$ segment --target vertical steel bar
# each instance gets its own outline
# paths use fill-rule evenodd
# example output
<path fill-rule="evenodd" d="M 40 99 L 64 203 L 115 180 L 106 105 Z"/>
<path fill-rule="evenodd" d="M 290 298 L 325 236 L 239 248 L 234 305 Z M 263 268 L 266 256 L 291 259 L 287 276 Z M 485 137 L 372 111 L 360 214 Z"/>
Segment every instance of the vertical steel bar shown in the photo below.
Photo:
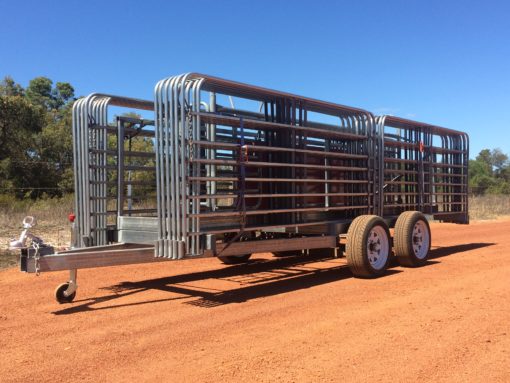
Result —
<path fill-rule="evenodd" d="M 124 128 L 124 122 L 121 118 L 117 117 L 117 213 L 118 217 L 123 216 L 124 210 L 124 202 L 125 204 L 124 193 L 125 188 L 124 171 L 125 162 L 124 153 L 124 135 L 125 137 Z"/>

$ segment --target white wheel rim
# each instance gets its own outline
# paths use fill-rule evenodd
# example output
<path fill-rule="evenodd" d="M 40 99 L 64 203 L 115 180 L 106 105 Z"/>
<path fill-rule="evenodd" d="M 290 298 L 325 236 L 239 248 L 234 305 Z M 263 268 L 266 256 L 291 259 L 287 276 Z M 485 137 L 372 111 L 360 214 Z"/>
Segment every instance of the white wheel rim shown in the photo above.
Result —
<path fill-rule="evenodd" d="M 430 243 L 430 237 L 428 228 L 425 222 L 420 220 L 415 223 L 413 230 L 412 241 L 413 250 L 415 255 L 418 259 L 424 259 L 427 255 Z"/>
<path fill-rule="evenodd" d="M 376 270 L 379 270 L 385 267 L 388 258 L 389 252 L 389 241 L 386 230 L 381 226 L 377 225 L 371 229 L 367 241 L 367 254 L 369 262 L 372 268 Z"/>

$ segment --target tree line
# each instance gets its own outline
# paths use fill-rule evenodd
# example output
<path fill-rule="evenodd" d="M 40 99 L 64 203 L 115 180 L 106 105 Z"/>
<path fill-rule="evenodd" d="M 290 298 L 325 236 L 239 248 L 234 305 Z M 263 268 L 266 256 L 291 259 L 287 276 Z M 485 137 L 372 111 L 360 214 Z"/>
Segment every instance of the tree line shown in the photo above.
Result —
<path fill-rule="evenodd" d="M 0 195 L 10 195 L 19 198 L 59 197 L 66 193 L 72 193 L 74 186 L 72 161 L 73 157 L 72 142 L 72 106 L 75 100 L 75 91 L 72 85 L 66 82 L 55 82 L 45 77 L 38 77 L 31 80 L 26 88 L 17 83 L 7 75 L 0 83 Z M 469 164 L 469 186 L 471 194 L 510 194 L 510 164 L 508 156 L 499 149 L 483 149 Z M 153 144 L 151 140 L 138 138 L 129 144 L 137 145 L 138 150 L 151 150 Z M 144 165 L 153 165 L 152 161 L 144 161 Z M 116 147 L 114 140 L 109 146 Z"/>
<path fill-rule="evenodd" d="M 469 160 L 469 184 L 470 192 L 477 195 L 492 194 L 510 194 L 510 164 L 508 155 L 504 153 L 499 149 L 482 149 L 474 160 Z"/>
<path fill-rule="evenodd" d="M 14 195 L 18 198 L 36 198 L 44 195 L 52 197 L 73 191 L 74 184 L 72 170 L 72 135 L 71 131 L 72 105 L 75 100 L 75 92 L 73 86 L 66 82 L 55 82 L 45 77 L 38 77 L 31 80 L 26 88 L 15 82 L 11 77 L 7 76 L 0 83 L 0 194 Z"/>

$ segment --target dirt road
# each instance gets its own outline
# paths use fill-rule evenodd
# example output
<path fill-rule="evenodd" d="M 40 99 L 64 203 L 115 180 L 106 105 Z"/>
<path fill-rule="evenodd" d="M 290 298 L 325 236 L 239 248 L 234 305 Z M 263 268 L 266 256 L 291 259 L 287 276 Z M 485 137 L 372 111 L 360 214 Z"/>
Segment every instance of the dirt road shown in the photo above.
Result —
<path fill-rule="evenodd" d="M 48 273 L 38 277 L 22 274 L 14 269 L 0 271 L 0 382 L 123 382 L 146 381 L 172 382 L 312 382 L 365 381 L 510 382 L 510 225 L 508 221 L 476 222 L 468 226 L 432 224 L 433 242 L 432 258 L 426 266 L 414 270 L 393 266 L 387 276 L 372 281 L 352 278 L 342 259 L 330 260 L 306 257 L 275 259 L 269 254 L 256 255 L 249 265 L 228 267 L 212 259 L 80 271 L 78 296 L 73 304 L 59 305 L 52 298 L 54 286 L 66 280 L 66 273 Z"/>

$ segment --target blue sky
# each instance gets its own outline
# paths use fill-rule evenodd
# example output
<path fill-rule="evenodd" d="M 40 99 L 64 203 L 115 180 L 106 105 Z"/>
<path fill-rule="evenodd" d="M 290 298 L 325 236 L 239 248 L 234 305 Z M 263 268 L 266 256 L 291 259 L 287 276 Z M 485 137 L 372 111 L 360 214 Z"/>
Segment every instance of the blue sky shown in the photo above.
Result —
<path fill-rule="evenodd" d="M 154 85 L 161 78 L 184 72 L 195 71 L 367 109 L 377 114 L 392 114 L 469 132 L 471 139 L 471 158 L 482 149 L 499 147 L 510 155 L 510 123 L 507 116 L 510 109 L 510 2 L 506 1 L 273 1 L 48 1 L 0 1 L 0 77 L 10 75 L 25 87 L 33 77 L 46 76 L 53 80 L 71 82 L 79 96 L 97 91 L 151 99 Z"/>

